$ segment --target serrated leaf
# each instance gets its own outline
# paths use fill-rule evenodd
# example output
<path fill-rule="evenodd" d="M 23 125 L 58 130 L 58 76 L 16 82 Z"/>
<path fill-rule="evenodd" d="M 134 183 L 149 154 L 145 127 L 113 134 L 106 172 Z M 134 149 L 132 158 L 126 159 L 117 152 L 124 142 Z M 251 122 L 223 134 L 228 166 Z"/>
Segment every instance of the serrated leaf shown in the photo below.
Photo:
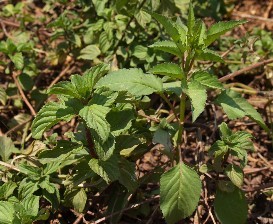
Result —
<path fill-rule="evenodd" d="M 164 27 L 166 31 L 174 41 L 174 42 L 178 43 L 179 39 L 180 36 L 178 31 L 175 25 L 174 25 L 175 23 L 170 19 L 162 15 L 156 13 L 150 12 L 149 13 Z"/>
<path fill-rule="evenodd" d="M 37 139 L 41 138 L 44 132 L 60 121 L 67 121 L 71 120 L 74 115 L 74 111 L 72 107 L 67 107 L 59 102 L 59 103 L 55 102 L 52 102 L 48 103 L 42 107 L 33 121 L 32 126 L 32 134 L 33 138 Z"/>
<path fill-rule="evenodd" d="M 83 48 L 80 52 L 80 57 L 79 55 L 78 59 L 93 60 L 98 57 L 101 53 L 101 52 L 97 45 L 88 45 L 87 47 Z"/>
<path fill-rule="evenodd" d="M 73 84 L 71 82 L 67 81 L 63 81 L 56 84 L 52 87 L 49 89 L 48 94 L 59 94 L 77 98 L 80 99 L 81 99 L 81 95 L 79 95 L 77 90 Z"/>
<path fill-rule="evenodd" d="M 244 175 L 243 171 L 240 167 L 233 164 L 229 164 L 225 169 L 225 172 L 228 177 L 229 177 L 233 184 L 240 188 L 243 184 L 244 179 Z"/>
<path fill-rule="evenodd" d="M 9 56 L 11 60 L 14 64 L 16 69 L 18 70 L 22 70 L 24 66 L 24 59 L 22 53 L 23 52 L 18 52 L 13 55 L 9 55 Z"/>
<path fill-rule="evenodd" d="M 108 36 L 106 32 L 106 31 L 102 31 L 104 32 L 101 32 L 99 39 L 99 43 L 100 49 L 102 52 L 102 53 L 106 53 L 109 48 L 110 48 L 112 44 L 110 40 L 109 41 Z"/>
<path fill-rule="evenodd" d="M 219 127 L 221 134 L 224 138 L 229 137 L 231 134 L 232 136 L 232 132 L 231 129 L 229 129 L 228 125 L 224 122 L 222 122 L 220 126 L 219 124 Z"/>
<path fill-rule="evenodd" d="M 239 224 L 246 223 L 248 208 L 246 200 L 244 193 L 240 189 L 236 187 L 233 191 L 229 192 L 225 191 L 221 191 L 220 189 L 217 189 L 217 191 L 214 203 L 215 211 L 217 217 L 220 221 L 223 224 Z"/>
<path fill-rule="evenodd" d="M 25 163 L 21 163 L 20 162 L 19 167 L 20 172 L 25 174 L 29 176 L 30 178 L 31 179 L 36 180 L 40 178 L 42 172 L 41 168 L 28 165 Z"/>
<path fill-rule="evenodd" d="M 12 203 L 4 201 L 0 201 L 0 223 L 3 224 L 12 224 L 14 220 L 15 211 L 14 206 Z"/>
<path fill-rule="evenodd" d="M 47 177 L 44 177 L 42 181 L 40 181 L 39 186 L 43 189 L 45 189 L 48 193 L 53 194 L 54 194 L 55 190 L 55 185 L 52 183 L 50 183 L 49 178 L 49 176 L 45 176 Z"/>
<path fill-rule="evenodd" d="M 194 73 L 193 72 L 192 79 L 193 80 L 205 86 L 211 88 L 220 89 L 224 89 L 223 85 L 222 84 L 217 78 L 216 76 L 209 73 L 205 71 L 198 71 Z"/>
<path fill-rule="evenodd" d="M 0 136 L 0 155 L 2 159 L 2 161 L 6 162 L 8 160 L 12 153 L 16 152 L 18 151 L 11 139 L 11 138 L 8 137 L 4 135 L 5 136 Z"/>
<path fill-rule="evenodd" d="M 97 88 L 105 86 L 114 91 L 126 91 L 135 96 L 149 95 L 155 92 L 162 92 L 163 88 L 162 80 L 150 74 L 144 74 L 142 70 L 140 69 L 120 69 L 122 70 L 115 71 L 110 73 L 106 76 L 99 80 L 99 81 L 96 86 Z"/>
<path fill-rule="evenodd" d="M 115 139 L 111 132 L 108 138 L 105 142 L 101 142 L 101 141 L 95 134 L 93 137 L 94 144 L 96 152 L 100 160 L 105 161 L 109 159 L 113 154 L 115 147 Z"/>
<path fill-rule="evenodd" d="M 247 21 L 229 21 L 227 22 L 219 22 L 214 24 L 208 29 L 207 33 L 207 37 L 205 41 L 206 46 L 208 46 L 216 40 L 222 35 L 226 33 L 228 31 L 234 28 L 239 25 L 243 24 Z"/>
<path fill-rule="evenodd" d="M 87 90 L 91 91 L 102 76 L 103 76 L 108 72 L 110 68 L 109 64 L 107 64 L 101 63 L 84 72 L 83 76 L 84 78 L 85 85 Z"/>
<path fill-rule="evenodd" d="M 148 47 L 155 48 L 153 49 L 162 51 L 175 55 L 179 57 L 181 57 L 181 53 L 179 49 L 176 44 L 172 41 L 158 41 Z"/>
<path fill-rule="evenodd" d="M 108 72 L 110 66 L 102 63 L 86 71 L 82 76 L 78 75 L 72 75 L 71 78 L 71 82 L 67 81 L 60 82 L 56 84 L 50 89 L 49 94 L 59 94 L 68 96 L 79 99 L 83 99 L 84 100 L 90 97 L 91 94 L 94 86 L 101 77 Z"/>
<path fill-rule="evenodd" d="M 136 45 L 138 46 L 135 46 L 132 52 L 132 55 L 138 58 L 139 59 L 143 60 L 147 58 L 148 54 L 148 50 L 147 47 L 145 47 L 141 45 Z"/>
<path fill-rule="evenodd" d="M 44 159 L 48 159 L 49 162 L 58 161 L 62 161 L 64 157 L 68 157 L 66 156 L 74 151 L 76 151 L 80 148 L 82 148 L 82 145 L 79 144 L 74 142 L 62 140 L 61 140 L 59 141 L 58 141 L 56 146 L 53 149 L 49 150 L 44 150 L 40 153 L 39 154 L 39 160 L 41 161 Z M 43 171 L 45 174 L 46 170 Z"/>
<path fill-rule="evenodd" d="M 29 178 L 26 178 L 22 180 L 19 186 L 18 191 L 19 199 L 22 199 L 32 194 L 37 190 L 39 189 L 38 184 L 38 182 L 37 181 L 33 181 Z"/>
<path fill-rule="evenodd" d="M 197 207 L 201 192 L 201 182 L 196 172 L 183 163 L 180 163 L 162 175 L 160 181 L 160 207 L 166 220 L 168 224 L 173 224 L 182 219 L 187 217 L 191 215 Z"/>
<path fill-rule="evenodd" d="M 192 121 L 194 122 L 200 114 L 204 111 L 205 105 L 207 99 L 207 95 L 205 87 L 198 82 L 194 80 L 188 84 L 187 94 L 189 97 L 191 101 L 192 109 Z"/>
<path fill-rule="evenodd" d="M 241 117 L 247 116 L 249 117 L 260 125 L 264 130 L 269 131 L 268 127 L 267 127 L 262 118 L 260 114 L 254 109 L 252 105 L 245 100 L 241 95 L 235 92 L 230 90 L 225 90 L 227 91 L 223 91 L 216 99 L 215 102 L 223 107 L 223 109 L 229 118 L 232 119 L 243 118 Z"/>
<path fill-rule="evenodd" d="M 105 87 L 101 87 L 103 88 L 99 88 L 94 91 L 92 98 L 88 103 L 89 105 L 96 104 L 101 105 L 107 107 L 111 107 L 115 102 L 119 94 L 118 92 L 111 91 L 107 88 Z"/>
<path fill-rule="evenodd" d="M 0 85 L 0 101 L 4 106 L 6 103 L 7 99 L 7 95 L 4 89 L 4 87 L 3 89 Z"/>
<path fill-rule="evenodd" d="M 105 142 L 109 136 L 110 132 L 110 126 L 106 119 L 106 116 L 110 110 L 110 108 L 95 104 L 88 106 L 86 106 L 80 110 L 79 114 L 85 121 L 88 127 L 92 130 L 100 137 L 103 142 Z"/>
<path fill-rule="evenodd" d="M 101 177 L 109 184 L 112 181 L 118 180 L 118 179 L 120 175 L 118 167 L 118 161 L 116 157 L 117 156 L 113 156 L 106 161 L 101 161 L 96 159 L 92 159 L 89 161 L 89 165 L 92 170 Z"/>
<path fill-rule="evenodd" d="M 21 202 L 21 203 L 23 206 L 28 216 L 29 215 L 33 217 L 36 217 L 38 215 L 39 207 L 39 198 L 41 197 L 33 195 L 29 195 L 28 197 L 24 198 Z"/>
<path fill-rule="evenodd" d="M 48 175 L 55 172 L 60 168 L 60 163 L 61 165 L 62 160 L 58 159 L 60 160 L 55 161 L 51 161 L 51 162 L 45 164 L 45 168 L 43 169 L 43 173 L 44 175 Z M 70 151 L 72 151 L 71 148 Z"/>
<path fill-rule="evenodd" d="M 118 180 L 119 180 L 119 182 L 127 188 L 129 192 L 134 192 L 138 186 L 138 184 L 135 173 L 135 163 L 131 162 L 126 159 L 122 159 L 119 163 L 120 176 Z"/>
<path fill-rule="evenodd" d="M 195 17 L 192 3 L 190 1 L 189 7 L 188 18 L 187 23 L 188 31 L 189 39 L 192 39 L 194 36 L 194 31 L 195 21 Z"/>
<path fill-rule="evenodd" d="M 146 12 L 142 10 L 139 10 L 135 15 L 136 20 L 139 24 L 141 26 L 144 28 L 147 26 L 145 25 L 151 21 L 151 15 Z"/>
<path fill-rule="evenodd" d="M 195 22 L 194 31 L 194 43 L 193 43 L 195 47 L 199 48 L 204 46 L 204 40 L 206 37 L 206 27 L 204 22 L 200 19 L 199 19 Z"/>
<path fill-rule="evenodd" d="M 111 127 L 111 133 L 115 136 L 117 136 L 123 133 L 130 128 L 132 124 L 132 120 L 135 118 L 134 113 L 134 111 L 130 108 L 126 108 L 121 110 L 117 109 L 111 110 L 112 111 L 107 114 L 107 119 Z"/>
<path fill-rule="evenodd" d="M 181 80 L 184 76 L 184 72 L 182 71 L 181 67 L 176 64 L 170 63 L 161 63 L 163 64 L 159 64 L 153 67 L 150 71 L 151 72 L 154 74 L 157 74 L 169 76 L 169 77 L 179 79 Z"/>
<path fill-rule="evenodd" d="M 254 148 L 253 143 L 251 140 L 252 136 L 250 133 L 243 131 L 239 131 L 234 133 L 228 138 L 231 143 L 231 144 L 230 148 L 240 153 L 242 150 L 245 151 L 254 151 Z"/>
<path fill-rule="evenodd" d="M 169 92 L 174 93 L 178 96 L 180 96 L 182 94 L 181 81 L 177 81 L 173 82 L 163 83 L 163 87 L 164 91 L 165 91 Z"/>
<path fill-rule="evenodd" d="M 223 63 L 224 61 L 220 55 L 219 55 L 214 51 L 207 49 L 205 49 L 201 51 L 196 57 L 197 60 L 212 61 L 216 62 L 220 62 Z"/>
<path fill-rule="evenodd" d="M 11 181 L 7 182 L 2 185 L 1 184 L 0 191 L 0 199 L 5 199 L 7 200 L 9 196 L 11 196 L 16 188 L 17 188 L 17 184 L 14 182 Z"/>

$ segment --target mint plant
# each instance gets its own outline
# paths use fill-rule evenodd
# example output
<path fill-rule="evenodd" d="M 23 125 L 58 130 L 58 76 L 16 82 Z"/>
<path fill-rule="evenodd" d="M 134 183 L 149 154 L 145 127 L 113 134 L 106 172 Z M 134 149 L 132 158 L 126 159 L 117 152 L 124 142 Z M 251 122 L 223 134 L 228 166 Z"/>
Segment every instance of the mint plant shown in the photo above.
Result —
<path fill-rule="evenodd" d="M 153 1 L 120 1 L 110 2 L 92 1 L 92 5 L 85 1 L 77 1 L 69 4 L 78 6 L 80 12 L 65 11 L 46 27 L 53 29 L 51 41 L 58 41 L 56 55 L 60 57 L 75 56 L 85 67 L 88 63 L 81 60 L 94 61 L 97 65 L 80 74 L 71 75 L 70 80 L 59 82 L 48 89 L 47 94 L 53 96 L 38 112 L 31 126 L 31 136 L 24 130 L 24 139 L 33 140 L 27 148 L 22 142 L 21 150 L 16 149 L 10 137 L 0 136 L 0 148 L 2 179 L 0 190 L 0 223 L 30 223 L 40 220 L 46 220 L 54 215 L 59 208 L 69 208 L 80 217 L 92 206 L 104 213 L 111 223 L 118 223 L 130 200 L 141 200 L 148 195 L 160 194 L 160 208 L 167 223 L 173 224 L 192 215 L 199 204 L 205 203 L 200 197 L 206 189 L 205 181 L 209 181 L 216 191 L 211 193 L 214 197 L 214 212 L 221 223 L 246 223 L 248 204 L 242 188 L 244 177 L 243 169 L 247 163 L 247 152 L 254 150 L 250 134 L 243 131 L 232 132 L 224 121 L 219 125 L 220 137 L 208 150 L 209 162 L 200 161 L 197 165 L 187 159 L 183 135 L 188 118 L 192 118 L 192 126 L 202 116 L 207 104 L 215 104 L 217 109 L 221 107 L 229 119 L 248 117 L 258 123 L 263 129 L 268 130 L 260 114 L 239 94 L 229 89 L 210 71 L 200 69 L 199 61 L 223 63 L 224 59 L 209 47 L 226 32 L 244 23 L 244 21 L 219 22 L 207 28 L 203 21 L 195 18 L 193 8 L 190 3 L 187 24 L 180 17 L 175 20 L 150 11 L 156 9 L 164 12 L 164 7 Z M 17 45 L 9 40 L 0 42 L 0 51 L 7 56 L 5 66 L 19 72 L 29 72 L 27 68 L 29 61 L 23 56 L 33 54 L 33 45 L 25 43 Z M 170 159 L 162 166 L 159 166 L 141 177 L 137 176 L 136 163 L 156 144 L 163 146 L 160 151 Z M 150 95 L 158 97 L 171 112 L 166 116 L 166 112 L 150 108 Z M 136 35 L 140 31 L 135 26 L 142 29 L 147 26 L 147 32 L 156 42 L 149 46 L 143 46 L 147 38 L 144 34 Z M 148 183 L 153 183 L 160 188 L 151 192 L 143 192 L 142 186 Z M 72 127 L 61 137 L 59 126 L 64 127 L 69 121 Z M 4 89 L 0 87 L 0 102 L 5 104 L 7 96 Z M 91 18 L 82 23 L 89 12 L 96 12 L 99 19 Z M 109 55 L 103 61 L 113 61 L 112 65 L 101 63 L 103 54 Z M 26 88 L 22 81 L 23 91 L 31 91 L 33 86 Z M 48 1 L 45 6 L 49 9 L 54 2 Z M 159 32 L 162 39 L 158 41 L 160 35 L 154 35 L 153 29 Z M 129 69 L 117 69 L 127 65 L 134 67 Z M 207 95 L 213 91 L 213 99 Z M 141 68 L 150 69 L 146 73 Z M 8 67 L 9 60 L 14 63 Z M 136 214 L 144 215 L 141 210 Z M 153 17 L 157 22 L 151 23 Z M 207 180 L 205 174 L 212 178 Z"/>
<path fill-rule="evenodd" d="M 154 43 L 151 47 L 155 49 L 173 54 L 179 58 L 179 64 L 165 63 L 156 66 L 151 69 L 151 73 L 166 76 L 161 80 L 162 86 L 161 87 L 159 79 L 154 76 L 155 81 L 151 82 L 152 76 L 149 74 L 144 75 L 140 70 L 120 70 L 109 74 L 98 82 L 98 87 L 106 87 L 114 91 L 126 91 L 135 96 L 144 95 L 154 92 L 160 95 L 166 102 L 174 112 L 178 126 L 176 134 L 171 136 L 176 153 L 174 164 L 172 168 L 161 176 L 160 183 L 160 206 L 164 216 L 168 223 L 174 223 L 192 214 L 196 208 L 199 201 L 202 185 L 199 176 L 194 167 L 184 162 L 183 149 L 181 148 L 187 102 L 189 99 L 192 110 L 192 121 L 194 122 L 204 110 L 207 97 L 207 89 L 217 89 L 218 95 L 215 100 L 216 104 L 221 106 L 230 119 L 241 118 L 246 115 L 261 125 L 264 129 L 268 130 L 259 113 L 244 99 L 238 94 L 225 88 L 216 76 L 204 70 L 199 70 L 194 68 L 195 62 L 199 60 L 206 60 L 218 62 L 223 62 L 223 59 L 215 52 L 208 48 L 210 45 L 222 35 L 235 27 L 244 23 L 244 21 L 240 21 L 220 22 L 213 25 L 207 30 L 205 24 L 200 20 L 196 20 L 194 14 L 193 9 L 190 5 L 187 26 L 185 26 L 179 18 L 175 22 L 161 15 L 154 13 L 149 13 L 165 28 L 171 39 Z M 230 196 L 239 200 L 244 197 L 242 191 L 235 186 L 241 186 L 242 182 L 242 167 L 245 166 L 247 155 L 245 150 L 251 147 L 250 136 L 244 132 L 239 132 L 232 135 L 226 125 L 222 124 L 221 128 L 224 138 L 224 143 L 217 142 L 211 150 L 215 166 L 220 162 L 221 166 L 226 163 L 229 155 L 236 155 L 239 159 L 243 161 L 240 167 L 229 164 L 225 170 L 226 174 L 232 181 L 226 184 L 233 186 L 234 195 Z M 236 217 L 232 216 L 233 210 L 221 214 L 217 211 L 223 211 L 228 200 L 228 196 L 223 193 L 223 189 L 219 188 L 217 192 L 215 202 L 216 212 L 221 222 L 226 223 L 234 222 L 241 223 L 246 219 L 246 204 L 245 200 L 236 202 L 243 203 L 238 212 L 242 217 L 240 221 L 236 221 Z M 165 94 L 175 94 L 180 98 L 179 107 L 175 109 Z M 217 179 L 217 185 L 221 186 L 222 182 Z M 145 81 L 146 86 L 138 87 Z M 166 139 L 161 139 L 163 144 Z"/>

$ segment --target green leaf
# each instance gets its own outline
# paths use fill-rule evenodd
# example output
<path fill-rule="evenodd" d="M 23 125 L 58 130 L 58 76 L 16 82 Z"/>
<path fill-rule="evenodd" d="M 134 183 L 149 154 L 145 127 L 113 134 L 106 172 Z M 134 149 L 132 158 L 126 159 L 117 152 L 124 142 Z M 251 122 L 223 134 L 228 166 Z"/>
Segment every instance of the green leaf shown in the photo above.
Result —
<path fill-rule="evenodd" d="M 31 178 L 29 179 L 38 180 L 40 177 L 42 172 L 41 168 L 28 165 L 25 163 L 21 163 L 20 162 L 19 167 L 20 172 L 25 174 L 29 176 Z"/>
<path fill-rule="evenodd" d="M 180 96 L 182 94 L 181 81 L 177 81 L 173 82 L 163 83 L 163 87 L 164 91 L 165 91 L 169 92 L 174 93 L 178 96 Z"/>
<path fill-rule="evenodd" d="M 117 136 L 123 133 L 130 128 L 132 124 L 132 120 L 135 118 L 134 111 L 130 108 L 126 108 L 119 110 L 120 109 L 116 109 L 110 110 L 112 111 L 107 114 L 107 119 L 111 127 L 111 133 L 116 136 Z"/>
<path fill-rule="evenodd" d="M 136 45 L 138 46 L 135 46 L 132 52 L 132 55 L 136 57 L 141 60 L 143 60 L 147 58 L 148 54 L 148 48 L 141 45 Z"/>
<path fill-rule="evenodd" d="M 60 167 L 60 162 L 61 164 L 62 160 L 58 160 L 56 161 L 52 161 L 48 163 L 45 164 L 45 169 L 44 167 L 43 173 L 44 175 L 48 175 L 53 173 L 57 171 Z"/>
<path fill-rule="evenodd" d="M 192 43 L 194 47 L 195 48 L 199 49 L 203 47 L 204 45 L 204 40 L 206 36 L 206 27 L 203 21 L 199 19 L 197 20 L 196 20 L 193 30 L 193 34 Z"/>
<path fill-rule="evenodd" d="M 106 53 L 109 49 L 111 46 L 112 45 L 111 40 L 108 39 L 108 36 L 106 31 L 102 31 L 104 32 L 101 32 L 99 39 L 99 49 L 100 49 L 102 53 Z"/>
<path fill-rule="evenodd" d="M 39 207 L 39 198 L 41 197 L 33 195 L 29 195 L 28 197 L 24 198 L 21 202 L 21 203 L 23 206 L 28 215 L 33 216 L 31 217 L 36 217 L 38 215 Z"/>
<path fill-rule="evenodd" d="M 60 202 L 60 198 L 59 191 L 55 185 L 55 192 L 52 194 L 51 194 L 46 190 L 43 189 L 42 192 L 43 197 L 49 202 L 50 202 L 53 210 L 57 210 L 59 206 Z"/>
<path fill-rule="evenodd" d="M 149 95 L 155 92 L 162 92 L 163 88 L 162 80 L 158 78 L 153 75 L 149 74 L 144 74 L 141 69 L 122 69 L 117 71 L 109 73 L 108 75 L 99 80 L 99 81 L 96 86 L 96 87 L 100 87 L 104 86 L 107 87 L 111 90 L 116 91 L 126 91 L 135 96 Z"/>
<path fill-rule="evenodd" d="M 231 129 L 229 129 L 228 125 L 224 122 L 222 122 L 220 126 L 219 124 L 219 127 L 221 134 L 224 138 L 229 137 L 231 134 L 232 136 L 232 132 Z"/>
<path fill-rule="evenodd" d="M 128 191 L 133 192 L 137 189 L 138 185 L 138 184 L 135 173 L 135 163 L 131 162 L 126 159 L 121 159 L 120 164 L 119 162 L 119 167 L 120 175 L 119 179 L 118 179 L 120 183 L 128 189 Z"/>
<path fill-rule="evenodd" d="M 48 193 L 53 194 L 54 194 L 56 186 L 55 188 L 55 185 L 52 183 L 50 183 L 49 176 L 45 176 L 47 177 L 44 177 L 42 181 L 40 181 L 39 186 L 43 189 L 45 189 Z"/>
<path fill-rule="evenodd" d="M 24 60 L 23 56 L 21 52 L 18 52 L 13 55 L 9 55 L 9 56 L 11 60 L 14 64 L 16 69 L 18 70 L 22 70 L 24 66 Z"/>
<path fill-rule="evenodd" d="M 52 87 L 49 89 L 48 94 L 53 94 L 64 95 L 81 99 L 81 95 L 79 95 L 77 90 L 73 84 L 71 82 L 67 81 L 63 81 L 56 84 Z"/>
<path fill-rule="evenodd" d="M 160 207 L 166 220 L 168 224 L 173 224 L 180 220 L 185 218 L 191 215 L 197 207 L 201 192 L 201 182 L 196 172 L 183 163 L 180 163 L 162 175 L 160 181 Z"/>
<path fill-rule="evenodd" d="M 7 95 L 5 91 L 5 89 L 0 86 L 0 101 L 4 106 L 6 103 L 7 99 Z"/>
<path fill-rule="evenodd" d="M 2 159 L 2 161 L 6 162 L 6 160 L 7 162 L 12 153 L 17 152 L 17 148 L 15 147 L 13 142 L 12 142 L 11 138 L 8 137 L 4 135 L 5 136 L 0 136 L 0 155 Z"/>
<path fill-rule="evenodd" d="M 195 33 L 194 34 L 195 19 L 193 7 L 191 1 L 189 5 L 188 22 L 187 20 L 188 33 L 189 39 L 192 39 L 194 37 Z"/>
<path fill-rule="evenodd" d="M 32 194 L 37 190 L 39 189 L 38 184 L 38 182 L 36 181 L 34 181 L 29 178 L 26 178 L 22 180 L 19 186 L 18 191 L 19 199 L 22 199 Z"/>
<path fill-rule="evenodd" d="M 219 55 L 214 51 L 207 49 L 202 50 L 200 53 L 197 54 L 196 59 L 198 60 L 211 61 L 224 63 L 224 61 L 220 55 Z"/>
<path fill-rule="evenodd" d="M 198 71 L 194 73 L 193 72 L 192 79 L 197 82 L 198 82 L 204 86 L 211 88 L 220 89 L 224 89 L 223 85 L 222 84 L 217 78 L 216 76 L 209 73 L 205 71 Z"/>
<path fill-rule="evenodd" d="M 111 132 L 108 138 L 105 142 L 101 142 L 101 141 L 97 136 L 93 134 L 93 139 L 96 152 L 100 160 L 106 161 L 107 160 L 112 156 L 115 148 L 115 139 Z"/>
<path fill-rule="evenodd" d="M 27 74 L 25 73 L 23 73 L 19 75 L 18 78 L 19 81 L 23 89 L 23 90 L 28 91 L 32 90 L 32 89 L 34 85 L 33 79 Z"/>
<path fill-rule="evenodd" d="M 223 224 L 239 224 L 246 223 L 247 217 L 248 208 L 246 199 L 244 194 L 240 189 L 236 187 L 233 191 L 230 192 L 217 189 L 217 191 L 214 203 L 215 211 L 217 217 L 220 221 Z"/>
<path fill-rule="evenodd" d="M 171 139 L 171 135 L 168 131 L 161 128 L 160 128 L 156 130 L 153 136 L 153 143 L 159 143 L 163 145 L 164 145 L 165 149 L 169 151 L 171 151 L 173 147 L 172 141 Z"/>
<path fill-rule="evenodd" d="M 44 158 L 48 159 L 48 163 L 47 161 L 46 164 L 52 162 L 58 161 L 62 161 L 64 157 L 66 157 L 71 153 L 74 151 L 76 151 L 80 148 L 82 148 L 82 145 L 79 144 L 74 142 L 62 140 L 58 141 L 56 146 L 53 149 L 47 150 L 42 151 L 39 155 L 39 160 L 46 159 Z M 51 164 L 43 171 L 44 173 L 52 170 L 51 167 L 53 164 Z"/>
<path fill-rule="evenodd" d="M 69 96 L 73 98 L 82 99 L 84 99 L 89 98 L 94 86 L 101 77 L 108 72 L 110 66 L 102 63 L 86 71 L 82 76 L 78 75 L 72 75 L 71 78 L 71 82 L 67 81 L 60 82 L 56 84 L 49 90 L 49 94 L 59 94 Z"/>
<path fill-rule="evenodd" d="M 155 48 L 153 49 L 162 51 L 175 55 L 179 57 L 181 57 L 181 53 L 179 49 L 176 44 L 172 41 L 158 41 L 148 47 Z"/>
<path fill-rule="evenodd" d="M 151 21 L 151 15 L 146 12 L 142 10 L 139 10 L 135 15 L 136 20 L 139 24 L 141 26 L 144 28 L 147 26 L 145 25 Z"/>
<path fill-rule="evenodd" d="M 74 111 L 72 107 L 67 107 L 59 102 L 52 102 L 48 103 L 42 107 L 33 121 L 32 126 L 32 134 L 33 138 L 37 139 L 41 138 L 44 132 L 60 121 L 64 121 L 69 122 L 67 121 L 71 120 L 74 115 Z"/>
<path fill-rule="evenodd" d="M 150 71 L 151 73 L 156 74 L 164 75 L 168 76 L 172 78 L 180 79 L 180 80 L 185 76 L 183 71 L 182 71 L 181 67 L 176 64 L 170 63 L 163 63 L 158 65 L 157 65 L 153 67 Z"/>
<path fill-rule="evenodd" d="M 180 36 L 180 35 L 175 25 L 174 25 L 175 23 L 170 19 L 162 15 L 156 13 L 150 12 L 149 13 L 161 24 L 162 24 L 166 31 L 174 41 L 174 42 L 178 43 Z"/>
<path fill-rule="evenodd" d="M 118 180 L 118 179 L 120 175 L 118 167 L 118 161 L 116 156 L 112 156 L 112 157 L 105 161 L 101 161 L 96 159 L 92 159 L 89 161 L 89 165 L 92 170 L 97 174 L 103 178 L 108 184 L 112 181 Z"/>
<path fill-rule="evenodd" d="M 110 132 L 110 126 L 106 119 L 106 116 L 110 110 L 110 108 L 95 104 L 88 106 L 86 106 L 80 110 L 79 114 L 85 121 L 88 127 L 93 131 L 100 137 L 103 142 L 105 142 L 109 136 Z"/>
<path fill-rule="evenodd" d="M 80 57 L 79 55 L 78 59 L 93 60 L 99 56 L 101 54 L 100 50 L 97 45 L 88 45 L 87 47 L 83 48 L 80 52 Z"/>
<path fill-rule="evenodd" d="M 115 102 L 119 94 L 118 92 L 111 91 L 107 88 L 105 87 L 101 87 L 103 88 L 99 88 L 94 91 L 92 98 L 88 103 L 89 105 L 96 104 L 101 105 L 107 107 L 111 107 Z"/>
<path fill-rule="evenodd" d="M 87 198 L 87 196 L 85 190 L 83 188 L 79 188 L 77 189 L 67 190 L 65 193 L 65 203 L 70 205 L 71 204 L 72 204 L 75 210 L 80 213 L 83 212 L 84 209 L 86 204 Z"/>
<path fill-rule="evenodd" d="M 7 200 L 9 196 L 11 196 L 16 188 L 17 188 L 17 184 L 14 182 L 10 181 L 5 183 L 0 187 L 0 199 L 5 199 Z"/>
<path fill-rule="evenodd" d="M 204 111 L 205 105 L 207 99 L 207 95 L 205 87 L 198 82 L 194 80 L 188 84 L 187 94 L 190 98 L 192 107 L 192 121 L 194 122 L 200 114 Z"/>
<path fill-rule="evenodd" d="M 220 104 L 227 115 L 230 119 L 243 118 L 241 117 L 247 116 L 249 117 L 260 125 L 264 130 L 269 131 L 268 127 L 267 127 L 262 118 L 260 114 L 254 109 L 252 105 L 247 102 L 241 95 L 235 92 L 230 90 L 225 90 L 227 91 L 224 91 L 219 95 L 215 101 L 218 104 Z"/>
<path fill-rule="evenodd" d="M 216 40 L 222 35 L 226 33 L 228 31 L 234 28 L 239 25 L 246 23 L 246 21 L 229 21 L 227 22 L 219 22 L 214 24 L 208 29 L 207 33 L 207 37 L 205 41 L 206 46 L 208 46 Z"/>
<path fill-rule="evenodd" d="M 109 64 L 107 64 L 101 63 L 84 72 L 83 76 L 84 78 L 84 85 L 86 89 L 86 91 L 91 91 L 99 80 L 102 77 L 108 72 L 110 68 Z M 88 93 L 85 95 L 89 95 Z M 83 86 L 83 83 L 82 84 Z"/>
<path fill-rule="evenodd" d="M 230 164 L 226 167 L 225 171 L 227 176 L 229 177 L 233 184 L 240 188 L 243 184 L 244 176 L 243 170 L 238 166 L 231 164 Z"/>
<path fill-rule="evenodd" d="M 12 203 L 4 201 L 0 201 L 0 223 L 3 224 L 11 224 L 15 222 L 13 222 L 14 220 L 15 212 L 14 205 Z"/>

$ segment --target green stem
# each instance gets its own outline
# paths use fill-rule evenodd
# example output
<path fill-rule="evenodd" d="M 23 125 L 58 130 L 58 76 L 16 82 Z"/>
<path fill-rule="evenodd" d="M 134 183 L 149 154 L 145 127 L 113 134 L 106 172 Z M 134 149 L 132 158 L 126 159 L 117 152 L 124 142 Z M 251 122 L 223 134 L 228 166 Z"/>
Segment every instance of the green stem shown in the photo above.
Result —
<path fill-rule="evenodd" d="M 180 111 L 180 116 L 178 122 L 179 120 L 179 126 L 177 142 L 179 158 L 179 162 L 181 163 L 183 162 L 183 158 L 181 150 L 182 138 L 182 134 L 184 130 L 184 121 L 185 117 L 186 101 L 186 97 L 185 93 L 182 93 L 180 100 L 180 108 L 179 113 Z"/>

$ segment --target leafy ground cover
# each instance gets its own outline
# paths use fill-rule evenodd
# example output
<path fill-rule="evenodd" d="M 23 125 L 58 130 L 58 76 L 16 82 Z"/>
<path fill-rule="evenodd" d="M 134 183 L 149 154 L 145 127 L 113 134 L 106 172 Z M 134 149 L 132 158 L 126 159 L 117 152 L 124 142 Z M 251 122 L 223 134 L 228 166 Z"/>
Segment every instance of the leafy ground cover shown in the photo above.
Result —
<path fill-rule="evenodd" d="M 100 0 L 56 1 L 47 0 L 43 1 L 1 1 L 0 24 L 2 29 L 0 47 L 0 172 L 0 223 L 214 223 L 273 223 L 272 193 L 272 70 L 272 24 L 273 6 L 270 2 L 248 1 L 193 1 L 191 7 L 188 1 L 153 1 Z"/>

